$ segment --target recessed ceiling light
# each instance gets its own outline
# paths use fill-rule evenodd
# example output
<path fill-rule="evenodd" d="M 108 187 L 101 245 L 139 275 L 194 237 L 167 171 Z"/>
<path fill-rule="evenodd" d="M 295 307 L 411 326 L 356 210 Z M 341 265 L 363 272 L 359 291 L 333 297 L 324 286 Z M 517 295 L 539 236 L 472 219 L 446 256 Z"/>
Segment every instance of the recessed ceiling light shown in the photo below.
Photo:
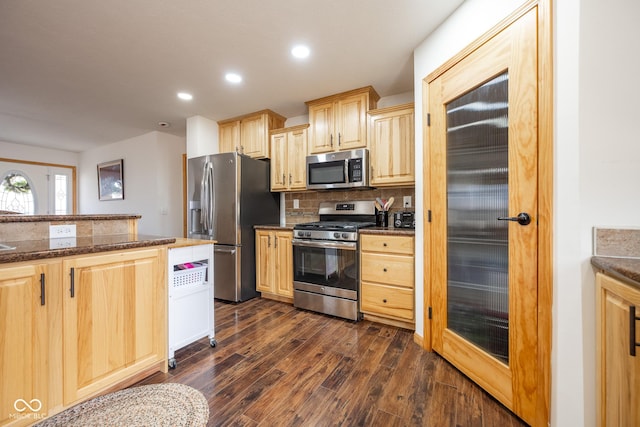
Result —
<path fill-rule="evenodd" d="M 188 101 L 193 99 L 193 97 L 190 93 L 184 92 L 181 92 L 177 93 L 178 98 Z"/>
<path fill-rule="evenodd" d="M 297 45 L 292 48 L 291 53 L 294 57 L 299 58 L 304 58 L 308 57 L 310 53 L 310 49 L 306 46 L 302 45 Z"/>
<path fill-rule="evenodd" d="M 229 82 L 234 83 L 240 83 L 242 80 L 242 76 L 238 74 L 234 73 L 228 73 L 225 75 L 225 79 Z"/>

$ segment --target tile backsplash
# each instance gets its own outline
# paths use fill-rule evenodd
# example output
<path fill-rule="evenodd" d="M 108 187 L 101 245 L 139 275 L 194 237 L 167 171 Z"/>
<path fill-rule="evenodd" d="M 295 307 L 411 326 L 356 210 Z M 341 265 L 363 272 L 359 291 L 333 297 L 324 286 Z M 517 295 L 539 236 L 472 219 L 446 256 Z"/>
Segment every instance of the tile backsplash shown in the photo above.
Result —
<path fill-rule="evenodd" d="M 389 211 L 391 216 L 395 212 L 406 210 L 415 211 L 415 187 L 393 188 L 386 188 L 363 190 L 348 190 L 306 191 L 285 193 L 285 215 L 287 224 L 295 224 L 316 221 L 318 220 L 318 211 L 320 202 L 327 201 L 368 200 L 375 200 L 377 196 L 383 199 L 388 199 L 393 196 L 395 200 Z M 412 207 L 408 208 L 403 208 L 403 196 L 411 196 Z M 299 208 L 294 209 L 293 204 L 294 199 L 299 200 Z"/>
<path fill-rule="evenodd" d="M 593 227 L 593 255 L 598 256 L 621 257 L 627 257 L 640 258 L 640 228 L 615 228 Z"/>

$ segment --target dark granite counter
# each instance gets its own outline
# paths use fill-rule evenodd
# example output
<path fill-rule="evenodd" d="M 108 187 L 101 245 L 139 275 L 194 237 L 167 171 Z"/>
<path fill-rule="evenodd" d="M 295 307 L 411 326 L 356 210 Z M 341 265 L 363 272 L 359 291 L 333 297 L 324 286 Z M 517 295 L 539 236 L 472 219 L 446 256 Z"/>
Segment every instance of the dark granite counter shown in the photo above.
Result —
<path fill-rule="evenodd" d="M 415 230 L 406 228 L 382 227 L 368 227 L 359 230 L 359 234 L 384 235 L 392 235 L 411 236 L 415 236 Z"/>
<path fill-rule="evenodd" d="M 591 264 L 596 268 L 602 270 L 607 274 L 620 280 L 636 288 L 640 289 L 640 258 L 625 258 L 611 257 L 595 256 L 591 258 Z"/>
<path fill-rule="evenodd" d="M 293 230 L 294 225 L 292 224 L 288 224 L 283 226 L 278 224 L 267 224 L 265 225 L 256 225 L 255 224 L 254 229 L 265 229 L 270 230 L 268 229 L 277 230 L 286 230 L 290 231 Z"/>
<path fill-rule="evenodd" d="M 74 215 L 44 215 L 2 214 L 0 217 L 0 223 L 17 222 L 61 222 L 84 221 L 100 221 L 121 220 L 140 219 L 142 215 L 122 214 L 96 214 Z"/>
<path fill-rule="evenodd" d="M 116 235 L 101 235 L 89 237 L 84 237 L 57 239 L 13 241 L 4 241 L 0 243 L 16 248 L 11 250 L 0 250 L 0 264 L 44 259 L 85 254 L 162 245 L 168 245 L 176 242 L 176 238 L 144 235 L 118 234 Z"/>

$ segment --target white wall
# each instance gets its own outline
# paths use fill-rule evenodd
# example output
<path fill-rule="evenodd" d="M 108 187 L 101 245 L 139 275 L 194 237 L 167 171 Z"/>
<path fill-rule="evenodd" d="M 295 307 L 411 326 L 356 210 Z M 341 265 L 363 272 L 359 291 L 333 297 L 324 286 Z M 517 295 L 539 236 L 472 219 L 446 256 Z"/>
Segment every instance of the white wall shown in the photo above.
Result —
<path fill-rule="evenodd" d="M 151 132 L 141 136 L 95 148 L 81 153 L 78 171 L 79 193 L 79 213 L 86 214 L 112 213 L 129 214 L 138 214 L 142 216 L 138 224 L 139 234 L 147 234 L 178 237 L 182 235 L 183 214 L 182 185 L 182 155 L 185 151 L 185 139 L 160 132 Z M 98 201 L 96 164 L 121 158 L 124 160 L 124 200 Z"/>
<path fill-rule="evenodd" d="M 0 157 L 9 159 L 30 161 L 57 164 L 69 166 L 78 166 L 79 154 L 74 152 L 46 148 L 13 143 L 0 141 Z"/>
<path fill-rule="evenodd" d="M 187 119 L 186 132 L 187 158 L 192 158 L 211 154 L 219 152 L 218 131 L 218 123 L 202 116 L 192 116 Z"/>

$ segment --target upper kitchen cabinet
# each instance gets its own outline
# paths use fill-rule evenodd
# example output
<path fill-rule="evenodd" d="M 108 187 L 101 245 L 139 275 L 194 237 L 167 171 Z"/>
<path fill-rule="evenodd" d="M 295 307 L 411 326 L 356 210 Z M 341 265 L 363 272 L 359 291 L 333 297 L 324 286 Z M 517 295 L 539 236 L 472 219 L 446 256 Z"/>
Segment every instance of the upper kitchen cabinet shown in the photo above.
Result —
<path fill-rule="evenodd" d="M 256 159 L 269 158 L 270 152 L 269 141 L 269 131 L 273 129 L 283 128 L 286 118 L 270 110 L 266 109 L 253 113 L 221 121 L 218 122 L 219 130 L 219 148 L 220 152 L 231 152 L 236 151 Z"/>
<path fill-rule="evenodd" d="M 315 154 L 367 147 L 367 112 L 375 108 L 380 97 L 371 86 L 362 88 L 306 102 L 309 109 L 309 154 Z"/>
<path fill-rule="evenodd" d="M 414 103 L 410 103 L 369 111 L 369 140 L 371 173 L 370 184 L 375 187 L 415 185 L 414 164 Z"/>
<path fill-rule="evenodd" d="M 306 161 L 308 124 L 277 130 L 271 132 L 271 191 L 281 191 L 304 190 L 306 187 Z"/>

